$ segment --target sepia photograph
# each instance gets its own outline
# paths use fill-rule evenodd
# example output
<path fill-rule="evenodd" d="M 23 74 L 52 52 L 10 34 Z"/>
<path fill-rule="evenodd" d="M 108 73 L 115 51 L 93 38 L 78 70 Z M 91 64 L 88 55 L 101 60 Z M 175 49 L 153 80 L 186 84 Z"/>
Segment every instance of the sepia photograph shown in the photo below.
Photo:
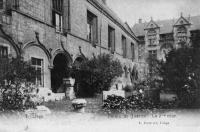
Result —
<path fill-rule="evenodd" d="M 200 0 L 0 0 L 0 132 L 162 132 L 200 132 Z"/>

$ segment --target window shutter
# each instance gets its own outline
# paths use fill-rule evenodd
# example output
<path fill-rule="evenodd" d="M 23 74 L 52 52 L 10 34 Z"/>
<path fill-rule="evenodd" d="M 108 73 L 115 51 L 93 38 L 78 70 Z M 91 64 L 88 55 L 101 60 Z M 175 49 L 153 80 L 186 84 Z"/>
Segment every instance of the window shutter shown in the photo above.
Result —
<path fill-rule="evenodd" d="M 64 4 L 63 15 L 63 28 L 64 28 L 63 32 L 65 33 L 69 31 L 70 31 L 71 26 L 70 23 L 70 0 L 64 0 L 63 3 L 64 1 L 63 6 Z"/>

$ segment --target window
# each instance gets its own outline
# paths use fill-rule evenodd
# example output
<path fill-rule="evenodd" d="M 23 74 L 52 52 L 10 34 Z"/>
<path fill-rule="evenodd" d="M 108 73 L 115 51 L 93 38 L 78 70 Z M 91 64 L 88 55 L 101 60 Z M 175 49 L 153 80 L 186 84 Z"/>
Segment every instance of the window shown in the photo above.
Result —
<path fill-rule="evenodd" d="M 187 41 L 187 29 L 183 26 L 182 26 L 177 29 L 177 33 L 178 43 L 183 44 L 185 44 Z"/>
<path fill-rule="evenodd" d="M 149 53 L 149 57 L 152 59 L 157 59 L 157 51 L 155 50 L 150 50 Z"/>
<path fill-rule="evenodd" d="M 17 9 L 19 8 L 19 0 L 0 0 L 0 9 L 4 9 L 6 6 L 6 9 L 12 9 L 10 8 Z"/>
<path fill-rule="evenodd" d="M 133 61 L 135 58 L 135 48 L 133 43 L 131 43 L 131 47 L 132 59 Z"/>
<path fill-rule="evenodd" d="M 11 24 L 11 17 L 7 15 L 2 15 L 1 18 L 2 16 L 1 20 L 2 18 L 2 23 L 9 24 Z"/>
<path fill-rule="evenodd" d="M 52 23 L 54 27 L 55 25 L 56 31 L 61 32 L 62 32 L 63 26 L 63 0 L 52 0 L 53 5 L 52 16 Z"/>
<path fill-rule="evenodd" d="M 94 14 L 89 11 L 87 11 L 87 40 L 91 42 L 96 43 L 98 42 L 98 38 L 97 35 L 98 37 L 97 29 L 98 31 L 97 24 L 97 18 Z"/>
<path fill-rule="evenodd" d="M 155 44 L 156 39 L 154 38 L 149 38 L 149 46 L 154 46 Z"/>
<path fill-rule="evenodd" d="M 35 68 L 36 72 L 35 80 L 35 84 L 39 86 L 44 86 L 44 80 L 43 65 L 43 59 L 40 59 L 32 57 L 31 59 L 31 63 L 34 68 Z"/>
<path fill-rule="evenodd" d="M 7 75 L 6 74 L 9 69 L 8 64 L 9 64 L 8 53 L 8 49 L 9 51 L 8 47 L 0 45 L 0 77 L 5 76 L 3 75 Z"/>
<path fill-rule="evenodd" d="M 12 2 L 13 5 L 12 5 L 14 9 L 18 9 L 19 7 L 19 0 L 12 0 L 13 4 Z"/>
<path fill-rule="evenodd" d="M 70 0 L 64 0 L 63 3 L 63 31 L 64 33 L 70 31 L 71 27 L 70 18 L 70 13 L 71 15 L 70 10 Z"/>
<path fill-rule="evenodd" d="M 140 43 L 138 46 L 138 59 L 139 61 L 142 60 L 142 45 Z"/>
<path fill-rule="evenodd" d="M 3 0 L 0 0 L 0 9 L 3 9 L 4 3 L 3 5 Z"/>
<path fill-rule="evenodd" d="M 123 53 L 123 57 L 126 58 L 127 56 L 127 50 L 126 39 L 122 34 L 122 45 Z"/>
<path fill-rule="evenodd" d="M 0 46 L 0 58 L 7 58 L 8 56 L 8 47 L 2 46 Z"/>
<path fill-rule="evenodd" d="M 156 37 L 156 31 L 154 29 L 150 29 L 147 34 L 148 35 L 149 45 L 150 46 L 154 46 L 155 45 Z"/>
<path fill-rule="evenodd" d="M 153 60 L 150 60 L 149 65 L 149 72 L 150 76 L 154 75 L 155 69 L 155 61 L 157 58 L 157 50 L 150 50 L 149 53 L 149 58 Z"/>
<path fill-rule="evenodd" d="M 19 0 L 0 0 L 0 2 L 2 7 L 6 7 L 7 10 L 14 9 L 16 10 L 19 9 Z"/>
<path fill-rule="evenodd" d="M 112 50 L 111 51 L 113 54 L 115 50 L 115 29 L 110 26 L 108 26 L 108 48 Z"/>

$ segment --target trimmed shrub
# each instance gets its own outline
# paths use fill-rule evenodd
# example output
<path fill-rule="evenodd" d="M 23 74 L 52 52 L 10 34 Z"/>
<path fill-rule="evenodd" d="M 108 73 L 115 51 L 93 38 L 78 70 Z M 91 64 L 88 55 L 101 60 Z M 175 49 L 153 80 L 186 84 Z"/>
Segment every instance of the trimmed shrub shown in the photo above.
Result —
<path fill-rule="evenodd" d="M 86 97 L 90 96 L 90 97 L 95 95 L 96 94 L 100 93 L 105 90 L 106 92 L 111 86 L 111 84 L 114 79 L 121 76 L 123 72 L 121 64 L 119 61 L 120 60 L 114 60 L 112 56 L 107 54 L 103 54 L 86 61 L 81 64 L 79 69 L 73 69 L 73 73 L 75 74 L 76 83 L 77 82 L 75 91 L 77 96 Z"/>

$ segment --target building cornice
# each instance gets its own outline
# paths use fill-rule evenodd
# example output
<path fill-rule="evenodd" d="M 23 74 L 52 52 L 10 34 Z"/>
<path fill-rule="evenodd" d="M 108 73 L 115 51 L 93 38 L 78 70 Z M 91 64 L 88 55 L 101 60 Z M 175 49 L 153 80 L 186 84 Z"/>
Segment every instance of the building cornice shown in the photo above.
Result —
<path fill-rule="evenodd" d="M 126 30 L 124 26 L 113 17 L 106 11 L 105 10 L 102 6 L 103 5 L 101 5 L 95 0 L 86 0 L 97 9 L 108 18 L 119 27 L 133 39 L 136 39 L 134 40 L 139 41 L 137 37 L 134 35 L 133 35 Z"/>

